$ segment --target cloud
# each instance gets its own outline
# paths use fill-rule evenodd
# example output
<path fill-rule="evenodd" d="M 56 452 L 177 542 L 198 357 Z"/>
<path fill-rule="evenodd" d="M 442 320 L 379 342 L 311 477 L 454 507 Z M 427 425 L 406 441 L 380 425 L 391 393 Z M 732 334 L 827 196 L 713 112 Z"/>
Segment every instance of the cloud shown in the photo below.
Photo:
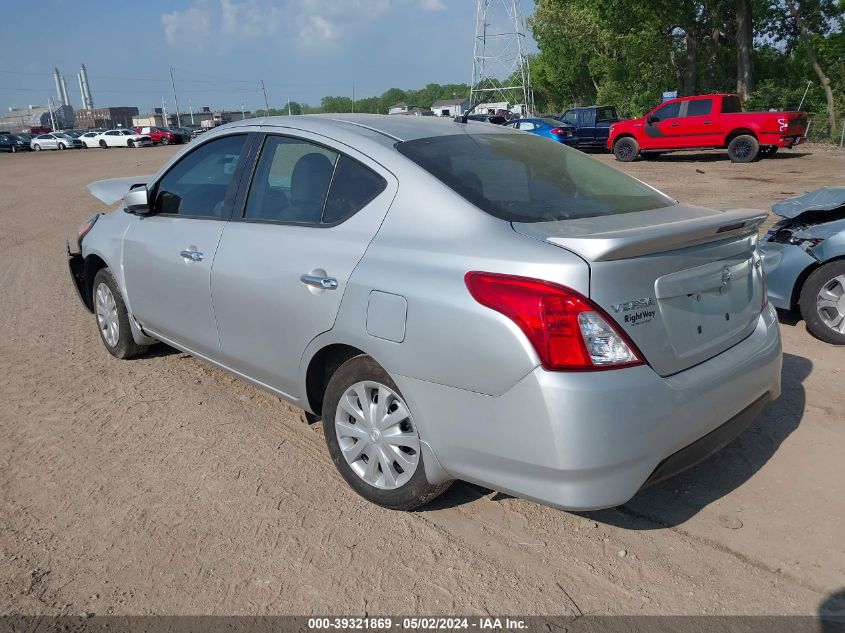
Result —
<path fill-rule="evenodd" d="M 161 16 L 166 43 L 171 46 L 184 45 L 202 50 L 210 39 L 212 29 L 211 25 L 212 21 L 210 9 L 207 2 L 200 0 L 184 11 L 175 11 Z"/>
<path fill-rule="evenodd" d="M 393 10 L 409 10 L 440 11 L 446 8 L 443 0 L 287 0 L 274 2 L 270 0 L 194 0 L 188 9 L 161 15 L 167 45 L 180 46 L 203 50 L 212 41 L 225 43 L 229 45 L 237 44 L 239 38 L 254 38 L 284 31 L 304 48 L 318 48 L 331 45 L 361 31 Z"/>

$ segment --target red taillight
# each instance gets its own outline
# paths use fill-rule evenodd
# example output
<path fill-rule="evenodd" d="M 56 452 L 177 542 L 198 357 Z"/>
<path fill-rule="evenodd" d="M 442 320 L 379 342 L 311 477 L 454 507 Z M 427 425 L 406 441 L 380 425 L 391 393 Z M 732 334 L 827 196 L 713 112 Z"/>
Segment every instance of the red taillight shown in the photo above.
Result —
<path fill-rule="evenodd" d="M 588 299 L 571 289 L 551 282 L 516 276 L 481 272 L 467 272 L 465 282 L 472 296 L 481 304 L 505 315 L 517 324 L 532 344 L 546 369 L 583 371 L 625 367 L 644 364 L 642 358 L 631 341 L 615 326 L 611 318 Z"/>
<path fill-rule="evenodd" d="M 550 133 L 554 135 L 561 135 L 565 134 L 565 130 L 561 128 L 558 127 L 551 129 Z"/>

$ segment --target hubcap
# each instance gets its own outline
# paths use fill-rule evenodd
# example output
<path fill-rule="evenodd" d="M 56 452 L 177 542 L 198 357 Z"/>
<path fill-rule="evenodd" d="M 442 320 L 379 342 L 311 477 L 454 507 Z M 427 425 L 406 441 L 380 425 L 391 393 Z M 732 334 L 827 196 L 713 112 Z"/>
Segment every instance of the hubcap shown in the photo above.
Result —
<path fill-rule="evenodd" d="M 341 397 L 335 416 L 335 431 L 341 451 L 346 461 L 355 473 L 367 483 L 379 489 L 392 490 L 400 487 L 409 481 L 415 472 L 419 463 L 420 442 L 410 416 L 409 409 L 400 396 L 386 386 L 376 382 L 364 381 L 352 385 Z"/>
<path fill-rule="evenodd" d="M 737 157 L 744 158 L 750 155 L 751 149 L 751 145 L 747 141 L 743 141 L 736 144 L 734 152 Z"/>
<path fill-rule="evenodd" d="M 841 334 L 845 334 L 845 275 L 840 275 L 831 279 L 822 286 L 817 298 L 817 311 L 820 317 L 827 327 Z"/>
<path fill-rule="evenodd" d="M 119 336 L 119 322 L 116 303 L 113 295 L 109 287 L 104 283 L 100 283 L 96 289 L 95 298 L 95 308 L 98 324 L 103 338 L 110 347 L 114 347 L 117 345 Z"/>

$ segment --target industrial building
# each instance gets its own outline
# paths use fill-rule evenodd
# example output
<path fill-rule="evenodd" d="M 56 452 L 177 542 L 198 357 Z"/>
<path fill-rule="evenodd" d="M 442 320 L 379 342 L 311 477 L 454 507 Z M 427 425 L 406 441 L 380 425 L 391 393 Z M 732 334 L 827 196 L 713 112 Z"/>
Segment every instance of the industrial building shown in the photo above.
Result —
<path fill-rule="evenodd" d="M 53 109 L 52 114 L 49 107 L 38 105 L 30 105 L 25 108 L 9 108 L 7 112 L 0 114 L 0 130 L 16 133 L 21 132 L 28 132 L 34 128 L 63 129 L 71 129 L 75 127 L 75 111 L 70 105 L 61 105 Z"/>
<path fill-rule="evenodd" d="M 178 121 L 176 113 L 167 113 L 161 108 L 155 108 L 151 112 L 137 115 L 133 117 L 133 125 L 139 127 L 178 127 L 186 125 L 208 127 L 215 127 L 227 123 L 253 117 L 250 111 L 212 111 L 210 107 L 202 107 L 199 111 L 190 113 L 180 113 Z"/>
<path fill-rule="evenodd" d="M 76 127 L 80 129 L 121 128 L 133 127 L 133 118 L 140 112 L 137 107 L 120 106 L 122 107 L 111 107 L 91 109 L 81 109 L 75 111 Z"/>

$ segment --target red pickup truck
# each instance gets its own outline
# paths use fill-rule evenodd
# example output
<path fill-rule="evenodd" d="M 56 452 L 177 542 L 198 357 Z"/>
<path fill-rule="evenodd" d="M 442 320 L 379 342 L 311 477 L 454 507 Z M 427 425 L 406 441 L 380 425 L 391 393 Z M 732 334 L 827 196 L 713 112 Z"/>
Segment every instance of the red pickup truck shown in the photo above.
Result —
<path fill-rule="evenodd" d="M 614 153 L 617 160 L 625 162 L 633 161 L 641 154 L 648 159 L 670 151 L 697 149 L 727 149 L 731 162 L 748 163 L 759 157 L 775 155 L 779 147 L 790 148 L 805 141 L 808 125 L 808 114 L 800 112 L 742 112 L 740 97 L 730 94 L 714 94 L 673 99 L 660 104 L 643 118 L 617 122 L 610 128 L 607 146 Z"/>
<path fill-rule="evenodd" d="M 145 135 L 150 137 L 154 145 L 159 145 L 176 144 L 185 142 L 186 140 L 181 133 L 172 130 L 150 126 L 134 127 L 136 133 Z"/>

